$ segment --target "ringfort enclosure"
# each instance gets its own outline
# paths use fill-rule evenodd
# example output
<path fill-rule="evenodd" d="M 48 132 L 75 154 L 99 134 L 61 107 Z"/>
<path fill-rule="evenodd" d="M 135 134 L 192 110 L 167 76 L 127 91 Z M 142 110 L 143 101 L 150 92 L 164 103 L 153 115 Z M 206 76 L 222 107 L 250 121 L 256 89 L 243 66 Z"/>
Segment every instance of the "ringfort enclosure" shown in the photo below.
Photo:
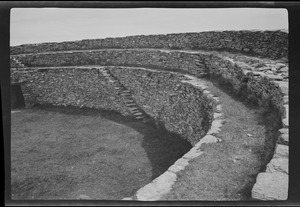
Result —
<path fill-rule="evenodd" d="M 11 94 L 12 104 L 19 104 L 29 108 L 36 104 L 60 106 L 72 106 L 80 108 L 91 108 L 115 111 L 138 120 L 146 122 L 152 120 L 158 125 L 163 127 L 168 131 L 179 135 L 193 146 L 190 151 L 172 165 L 168 170 L 125 200 L 160 200 L 172 190 L 176 192 L 175 184 L 179 173 L 184 176 L 184 169 L 203 155 L 204 144 L 221 142 L 222 126 L 227 123 L 222 110 L 223 104 L 218 97 L 204 83 L 213 79 L 228 86 L 235 94 L 246 102 L 271 111 L 274 115 L 277 128 L 270 141 L 272 151 L 262 171 L 257 174 L 255 183 L 251 188 L 251 198 L 262 200 L 287 200 L 288 188 L 288 138 L 289 134 L 288 111 L 288 33 L 279 31 L 231 31 L 169 34 L 165 35 L 132 36 L 120 38 L 97 39 L 54 43 L 30 44 L 11 47 Z"/>

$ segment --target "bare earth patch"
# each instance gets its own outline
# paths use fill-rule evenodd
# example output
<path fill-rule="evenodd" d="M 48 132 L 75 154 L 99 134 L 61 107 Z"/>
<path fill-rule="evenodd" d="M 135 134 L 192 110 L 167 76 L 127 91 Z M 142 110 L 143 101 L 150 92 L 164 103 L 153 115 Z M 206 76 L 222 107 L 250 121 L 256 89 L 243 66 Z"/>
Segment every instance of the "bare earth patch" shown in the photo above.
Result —
<path fill-rule="evenodd" d="M 79 109 L 72 107 L 36 107 L 32 109 L 23 110 L 18 113 L 11 114 L 11 191 L 13 200 L 24 199 L 52 199 L 56 200 L 63 199 L 101 199 L 116 200 L 131 196 L 140 188 L 150 182 L 165 171 L 179 158 L 191 148 L 190 144 L 179 137 L 163 130 L 158 131 L 154 125 L 139 122 L 123 117 L 117 113 L 88 109 Z"/>

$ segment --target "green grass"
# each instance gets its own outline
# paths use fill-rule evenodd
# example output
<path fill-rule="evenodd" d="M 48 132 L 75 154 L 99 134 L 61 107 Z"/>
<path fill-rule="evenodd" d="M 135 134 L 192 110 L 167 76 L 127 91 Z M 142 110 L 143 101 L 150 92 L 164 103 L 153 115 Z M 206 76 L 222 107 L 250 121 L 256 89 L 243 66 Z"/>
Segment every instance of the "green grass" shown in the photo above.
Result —
<path fill-rule="evenodd" d="M 12 199 L 37 199 L 41 200 L 56 199 L 77 199 L 81 195 L 85 195 L 92 199 L 107 199 L 116 200 L 131 196 L 139 189 L 161 174 L 180 157 L 190 149 L 191 145 L 176 135 L 162 131 L 157 131 L 155 127 L 124 117 L 117 113 L 88 109 L 79 109 L 72 107 L 35 107 L 11 115 L 11 191 Z"/>
<path fill-rule="evenodd" d="M 251 191 L 252 187 L 255 182 L 257 174 L 263 170 L 272 157 L 275 145 L 275 138 L 279 126 L 275 124 L 278 119 L 277 115 L 271 112 L 266 112 L 256 107 L 245 104 L 235 96 L 227 89 L 216 81 L 212 80 L 212 82 L 207 82 L 210 91 L 214 94 L 220 97 L 221 102 L 224 115 L 225 123 L 219 136 L 223 142 L 212 144 L 205 144 L 200 148 L 205 152 L 201 156 L 191 161 L 189 166 L 185 170 L 180 172 L 171 192 L 162 199 L 166 200 L 251 200 Z M 251 134 L 251 136 L 246 135 Z"/>

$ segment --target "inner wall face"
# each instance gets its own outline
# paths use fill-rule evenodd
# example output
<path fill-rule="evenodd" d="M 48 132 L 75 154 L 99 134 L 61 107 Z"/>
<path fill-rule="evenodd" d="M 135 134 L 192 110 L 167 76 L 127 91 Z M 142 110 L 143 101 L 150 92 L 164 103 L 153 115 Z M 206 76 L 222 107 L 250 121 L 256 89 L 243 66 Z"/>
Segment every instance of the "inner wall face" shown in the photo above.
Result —
<path fill-rule="evenodd" d="M 120 84 L 130 91 L 130 95 L 139 108 L 157 121 L 162 123 L 167 130 L 174 132 L 182 136 L 192 144 L 197 143 L 201 137 L 203 137 L 209 128 L 212 118 L 212 101 L 205 96 L 200 89 L 181 82 L 181 77 L 167 72 L 155 72 L 147 70 L 118 67 L 108 67 L 109 72 L 118 79 Z M 118 93 L 115 83 L 110 81 L 97 69 L 87 69 L 69 68 L 65 69 L 35 69 L 26 73 L 15 73 L 15 77 L 21 80 L 27 80 L 28 82 L 22 85 L 24 91 L 31 95 L 26 98 L 28 104 L 47 104 L 68 106 L 68 105 L 117 111 L 124 115 L 130 115 L 130 111 L 123 96 Z"/>

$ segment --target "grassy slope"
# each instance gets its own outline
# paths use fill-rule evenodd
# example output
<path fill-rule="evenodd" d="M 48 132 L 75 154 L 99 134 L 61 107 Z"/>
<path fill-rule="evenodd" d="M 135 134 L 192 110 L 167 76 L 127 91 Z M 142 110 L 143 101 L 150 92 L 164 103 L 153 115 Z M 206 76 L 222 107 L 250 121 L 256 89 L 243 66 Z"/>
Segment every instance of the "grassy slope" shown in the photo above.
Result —
<path fill-rule="evenodd" d="M 214 94 L 220 97 L 226 122 L 223 126 L 222 131 L 219 137 L 223 140 L 221 143 L 207 144 L 202 147 L 204 154 L 193 160 L 189 166 L 183 171 L 181 171 L 175 184 L 171 192 L 162 199 L 164 200 L 251 200 L 251 190 L 257 175 L 265 166 L 271 157 L 275 146 L 274 139 L 274 135 L 278 129 L 274 125 L 276 117 L 275 114 L 264 112 L 254 107 L 248 106 L 237 100 L 237 97 L 227 95 L 231 92 L 223 88 L 225 87 L 215 82 L 213 83 L 208 82 L 209 90 Z"/>
<path fill-rule="evenodd" d="M 11 151 L 11 167 L 12 199 L 77 199 L 79 195 L 86 195 L 93 199 L 119 199 L 130 196 L 141 187 L 148 183 L 163 172 L 189 149 L 190 145 L 174 135 L 164 132 L 158 132 L 154 127 L 122 117 L 116 113 L 101 112 L 94 110 L 67 108 L 54 108 L 37 108 L 12 114 Z"/>

